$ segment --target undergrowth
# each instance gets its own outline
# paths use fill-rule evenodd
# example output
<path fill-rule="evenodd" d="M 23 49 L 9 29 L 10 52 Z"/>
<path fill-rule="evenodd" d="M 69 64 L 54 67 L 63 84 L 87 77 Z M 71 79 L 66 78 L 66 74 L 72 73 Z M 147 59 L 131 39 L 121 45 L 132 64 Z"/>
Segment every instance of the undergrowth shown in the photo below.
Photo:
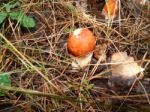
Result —
<path fill-rule="evenodd" d="M 9 76 L 11 83 L 9 86 L 1 84 L 0 89 L 3 93 L 0 99 L 0 111 L 11 110 L 9 111 L 28 112 L 48 112 L 52 111 L 69 112 L 81 111 L 90 112 L 107 111 L 134 112 L 149 111 L 149 105 L 150 103 L 148 99 L 150 95 L 149 83 L 144 86 L 146 93 L 137 93 L 134 86 L 128 95 L 129 89 L 119 92 L 115 91 L 108 87 L 108 79 L 110 72 L 110 63 L 97 63 L 97 60 L 93 59 L 88 69 L 79 70 L 81 71 L 72 70 L 71 65 L 71 60 L 66 48 L 66 43 L 69 33 L 75 29 L 81 27 L 86 27 L 93 31 L 97 40 L 97 46 L 107 41 L 111 45 L 107 48 L 106 52 L 108 60 L 113 52 L 126 51 L 128 54 L 133 56 L 145 69 L 144 73 L 144 78 L 149 80 L 150 68 L 149 64 L 150 60 L 150 17 L 149 4 L 146 4 L 142 9 L 140 14 L 136 17 L 126 4 L 120 4 L 119 15 L 113 22 L 107 23 L 101 13 L 103 4 L 101 2 L 97 9 L 92 9 L 89 2 L 88 6 L 91 7 L 87 10 L 82 10 L 74 5 L 73 1 L 65 0 L 30 0 L 23 0 L 18 7 L 12 10 L 21 10 L 35 21 L 35 27 L 29 28 L 23 27 L 20 22 L 15 21 L 8 17 L 6 21 L 1 23 L 0 27 L 0 74 Z M 0 3 L 1 6 L 0 11 L 4 10 L 3 3 Z M 8 3 L 8 1 L 4 1 L 4 3 Z"/>

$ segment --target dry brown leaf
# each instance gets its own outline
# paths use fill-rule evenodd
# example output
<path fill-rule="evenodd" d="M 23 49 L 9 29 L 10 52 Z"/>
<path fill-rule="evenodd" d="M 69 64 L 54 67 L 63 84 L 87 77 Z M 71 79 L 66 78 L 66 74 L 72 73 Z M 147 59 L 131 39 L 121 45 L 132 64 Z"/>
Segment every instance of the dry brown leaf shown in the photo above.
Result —
<path fill-rule="evenodd" d="M 97 60 L 101 59 L 101 61 L 105 61 L 106 59 L 106 53 L 105 52 L 107 48 L 109 45 L 109 44 L 110 43 L 106 42 L 102 44 L 97 46 L 95 50 L 94 51 L 94 58 L 98 59 Z"/>

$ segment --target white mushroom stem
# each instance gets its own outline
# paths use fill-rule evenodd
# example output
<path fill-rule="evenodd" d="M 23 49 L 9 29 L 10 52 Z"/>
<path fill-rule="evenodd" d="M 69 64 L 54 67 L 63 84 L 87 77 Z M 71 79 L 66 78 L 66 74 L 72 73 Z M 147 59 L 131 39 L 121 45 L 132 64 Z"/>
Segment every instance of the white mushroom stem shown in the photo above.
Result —
<path fill-rule="evenodd" d="M 84 67 L 88 65 L 91 61 L 93 53 L 90 53 L 85 56 L 83 57 L 73 57 L 72 55 L 73 60 L 72 63 L 72 67 L 75 69 L 79 69 Z"/>

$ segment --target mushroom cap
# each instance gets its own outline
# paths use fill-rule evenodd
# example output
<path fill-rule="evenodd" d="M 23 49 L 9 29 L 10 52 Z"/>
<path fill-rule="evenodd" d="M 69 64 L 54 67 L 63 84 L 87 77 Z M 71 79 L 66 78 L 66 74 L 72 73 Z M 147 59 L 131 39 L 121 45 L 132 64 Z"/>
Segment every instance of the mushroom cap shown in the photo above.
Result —
<path fill-rule="evenodd" d="M 118 9 L 118 5 L 117 0 L 107 0 L 104 6 L 103 11 L 104 14 L 106 18 L 114 18 L 116 15 Z"/>
<path fill-rule="evenodd" d="M 139 66 L 138 63 L 135 62 L 133 57 L 127 55 L 127 52 L 116 52 L 118 53 L 114 53 L 111 58 L 111 63 L 115 63 L 111 65 L 111 74 L 112 72 L 111 76 L 112 82 L 117 83 L 120 85 L 125 84 L 129 85 L 128 86 L 132 84 L 135 79 L 137 74 L 143 71 L 144 69 Z"/>
<path fill-rule="evenodd" d="M 93 51 L 93 50 L 95 47 L 96 40 L 93 33 L 88 29 L 86 28 L 78 28 L 80 29 L 76 29 L 73 33 L 70 33 L 67 43 L 67 47 L 68 51 L 72 56 L 79 57 L 86 55 L 90 52 Z"/>

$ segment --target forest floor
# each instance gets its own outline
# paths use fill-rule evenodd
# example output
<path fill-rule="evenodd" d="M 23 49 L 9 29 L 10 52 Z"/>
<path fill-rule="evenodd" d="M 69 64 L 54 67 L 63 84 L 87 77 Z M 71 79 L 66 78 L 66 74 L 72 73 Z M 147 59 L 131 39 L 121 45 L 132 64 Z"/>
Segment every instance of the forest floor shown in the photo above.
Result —
<path fill-rule="evenodd" d="M 26 14 L 34 19 L 36 24 L 34 28 L 26 29 L 19 24 L 9 18 L 5 22 L 1 24 L 0 35 L 0 73 L 3 75 L 8 75 L 11 82 L 10 86 L 4 86 L 0 83 L 0 90 L 5 92 L 0 97 L 0 112 L 8 111 L 9 112 L 61 112 L 75 112 L 79 111 L 92 112 L 135 112 L 150 112 L 150 64 L 150 9 L 150 4 L 148 3 L 140 7 L 140 12 L 136 12 L 135 8 L 129 6 L 125 0 L 120 0 L 121 2 L 118 16 L 117 16 L 113 22 L 109 23 L 105 21 L 104 15 L 102 15 L 102 9 L 104 5 L 104 1 L 102 0 L 90 2 L 87 3 L 88 8 L 84 10 L 77 6 L 74 0 L 30 0 L 20 1 L 20 6 L 11 10 L 13 11 L 20 10 L 24 11 Z M 67 51 L 66 45 L 69 33 L 76 29 L 77 28 L 89 28 L 94 34 L 96 38 L 96 47 L 106 42 L 110 42 L 110 43 L 106 50 L 107 60 L 111 58 L 112 53 L 121 51 L 126 52 L 131 56 L 145 69 L 143 73 L 143 78 L 135 83 L 132 87 L 119 89 L 110 88 L 108 84 L 109 76 L 111 74 L 110 69 L 110 64 L 106 62 L 98 63 L 98 60 L 93 57 L 91 62 L 88 66 L 89 69 L 73 70 L 71 66 L 71 58 Z M 4 0 L 3 4 L 9 2 Z M 141 83 L 143 86 L 138 87 Z M 1 2 L 1 6 L 4 6 Z"/>

